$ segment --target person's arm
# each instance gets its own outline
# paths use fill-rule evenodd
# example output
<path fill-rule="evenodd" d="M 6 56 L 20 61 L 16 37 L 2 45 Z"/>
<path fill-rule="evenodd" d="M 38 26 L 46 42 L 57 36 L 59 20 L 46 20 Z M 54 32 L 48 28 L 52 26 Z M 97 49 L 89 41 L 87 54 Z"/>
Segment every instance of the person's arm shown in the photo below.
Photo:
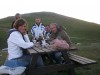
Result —
<path fill-rule="evenodd" d="M 34 27 L 34 25 L 31 29 L 31 33 L 34 37 L 35 36 Z"/>
<path fill-rule="evenodd" d="M 71 41 L 69 35 L 64 31 L 63 31 L 59 34 L 61 34 L 61 38 L 66 41 L 69 45 L 71 47 L 72 42 Z"/>
<path fill-rule="evenodd" d="M 33 39 L 35 39 L 35 33 L 34 28 L 33 26 L 31 30 L 32 38 Z"/>
<path fill-rule="evenodd" d="M 26 34 L 24 35 L 25 41 L 26 42 L 30 42 L 30 40 L 28 34 Z"/>
<path fill-rule="evenodd" d="M 43 25 L 43 35 L 47 34 L 46 33 L 45 27 Z"/>
<path fill-rule="evenodd" d="M 34 46 L 33 42 L 25 42 L 22 36 L 19 32 L 14 32 L 12 33 L 11 33 L 9 38 L 8 39 L 13 43 L 19 46 L 20 47 L 24 48 L 25 49 L 29 48 Z"/>

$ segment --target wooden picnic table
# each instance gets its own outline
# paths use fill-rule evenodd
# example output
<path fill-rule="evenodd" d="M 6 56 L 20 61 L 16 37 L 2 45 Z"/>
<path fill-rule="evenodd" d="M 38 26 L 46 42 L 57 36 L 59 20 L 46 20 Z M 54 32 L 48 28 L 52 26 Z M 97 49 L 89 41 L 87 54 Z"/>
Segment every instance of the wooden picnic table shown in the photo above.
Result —
<path fill-rule="evenodd" d="M 75 75 L 74 68 L 73 69 L 74 65 L 73 67 L 74 64 L 70 62 L 72 61 L 69 59 L 68 52 L 71 51 L 77 50 L 77 48 L 75 47 L 71 47 L 70 49 L 60 50 L 55 50 L 49 47 L 47 48 L 35 47 L 31 49 L 28 49 L 28 51 L 32 56 L 31 64 L 30 65 L 26 71 L 25 72 L 26 75 L 39 75 L 51 72 L 65 70 L 69 70 L 69 74 L 71 75 Z M 41 67 L 35 67 L 36 63 L 37 57 L 42 54 L 47 54 L 55 52 L 57 52 L 58 51 L 62 52 L 63 58 L 64 58 L 66 62 L 69 62 L 66 64 L 54 64 L 52 65 L 53 64 L 45 66 Z"/>
<path fill-rule="evenodd" d="M 74 46 L 73 45 L 70 49 L 60 50 L 55 50 L 51 48 L 47 47 L 47 48 L 36 47 L 28 49 L 29 54 L 32 56 L 32 59 L 30 64 L 27 68 L 25 72 L 25 75 L 45 75 L 43 74 L 48 73 L 58 71 L 66 70 L 67 71 L 69 75 L 75 75 L 75 68 L 79 67 L 88 66 L 86 65 L 96 64 L 97 62 L 97 61 L 89 59 L 90 58 L 83 57 L 72 53 L 72 51 L 77 51 L 78 49 Z M 36 67 L 35 64 L 36 66 L 36 61 L 39 55 L 43 54 L 47 54 L 55 52 L 57 52 L 58 51 L 62 52 L 64 60 L 68 63 L 64 64 L 54 64 L 46 65 L 42 67 Z"/>

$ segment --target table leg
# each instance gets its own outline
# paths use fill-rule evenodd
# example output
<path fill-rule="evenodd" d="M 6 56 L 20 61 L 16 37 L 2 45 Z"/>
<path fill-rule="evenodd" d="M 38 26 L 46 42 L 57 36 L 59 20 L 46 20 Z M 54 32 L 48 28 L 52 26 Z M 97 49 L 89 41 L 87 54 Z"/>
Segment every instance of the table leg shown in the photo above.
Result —
<path fill-rule="evenodd" d="M 66 62 L 66 64 L 72 64 L 73 66 L 73 64 L 69 58 L 68 54 L 65 50 L 65 52 L 62 52 L 62 54 Z M 68 74 L 71 75 L 75 75 L 75 73 L 74 66 L 72 67 L 68 70 Z"/>
<path fill-rule="evenodd" d="M 67 63 L 71 63 L 70 59 L 69 58 L 68 53 L 65 51 L 63 51 L 62 54 L 63 57 L 66 62 Z"/>
<path fill-rule="evenodd" d="M 25 72 L 25 75 L 34 75 L 32 71 L 32 70 L 36 65 L 39 54 L 36 54 L 32 55 L 31 61 L 29 66 L 28 67 Z"/>

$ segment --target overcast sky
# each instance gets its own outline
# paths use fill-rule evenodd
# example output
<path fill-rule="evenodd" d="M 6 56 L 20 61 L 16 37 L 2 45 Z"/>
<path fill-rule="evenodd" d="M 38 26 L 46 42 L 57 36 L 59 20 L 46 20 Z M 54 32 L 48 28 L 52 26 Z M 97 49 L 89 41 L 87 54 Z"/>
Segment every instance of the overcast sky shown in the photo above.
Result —
<path fill-rule="evenodd" d="M 83 20 L 91 22 L 94 22 L 100 24 L 100 0 L 0 0 L 0 18 L 8 17 L 9 16 L 13 16 L 17 13 L 23 14 L 26 13 L 38 12 L 42 11 L 53 12 L 67 16 Z"/>

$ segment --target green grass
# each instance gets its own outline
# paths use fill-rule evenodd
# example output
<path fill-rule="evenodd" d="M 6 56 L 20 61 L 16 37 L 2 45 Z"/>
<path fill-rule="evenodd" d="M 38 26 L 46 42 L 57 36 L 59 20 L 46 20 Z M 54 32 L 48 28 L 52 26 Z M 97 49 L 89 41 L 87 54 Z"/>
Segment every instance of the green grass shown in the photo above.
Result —
<path fill-rule="evenodd" d="M 7 52 L 3 51 L 0 51 L 0 55 L 3 55 L 1 56 L 0 57 L 0 65 L 3 65 L 5 61 L 7 56 Z"/>
<path fill-rule="evenodd" d="M 100 25 L 93 23 L 84 21 L 69 17 L 61 15 L 55 13 L 47 12 L 38 12 L 36 13 L 22 14 L 22 17 L 26 19 L 28 23 L 29 27 L 29 32 L 31 28 L 34 23 L 34 19 L 37 17 L 40 17 L 41 18 L 44 25 L 47 25 L 53 22 L 55 22 L 63 26 L 67 33 L 72 37 L 84 38 L 88 38 L 89 39 L 90 38 L 95 39 L 95 38 L 100 40 L 100 34 L 99 36 L 100 30 Z M 6 17 L 8 18 L 0 19 L 0 27 L 3 28 L 10 28 L 11 26 L 11 24 L 14 19 L 14 17 Z"/>
<path fill-rule="evenodd" d="M 88 44 L 84 45 L 78 46 L 78 50 L 79 49 L 76 53 L 76 54 L 89 58 L 97 61 L 99 63 L 92 65 L 88 66 L 89 69 L 85 68 L 80 68 L 76 69 L 76 72 L 80 75 L 100 75 L 100 66 L 99 68 L 100 64 L 100 45 L 99 47 L 100 43 L 96 43 L 98 44 L 90 44 L 86 45 Z"/>
<path fill-rule="evenodd" d="M 7 47 L 7 34 L 8 32 L 4 30 L 0 30 L 0 49 Z"/>

